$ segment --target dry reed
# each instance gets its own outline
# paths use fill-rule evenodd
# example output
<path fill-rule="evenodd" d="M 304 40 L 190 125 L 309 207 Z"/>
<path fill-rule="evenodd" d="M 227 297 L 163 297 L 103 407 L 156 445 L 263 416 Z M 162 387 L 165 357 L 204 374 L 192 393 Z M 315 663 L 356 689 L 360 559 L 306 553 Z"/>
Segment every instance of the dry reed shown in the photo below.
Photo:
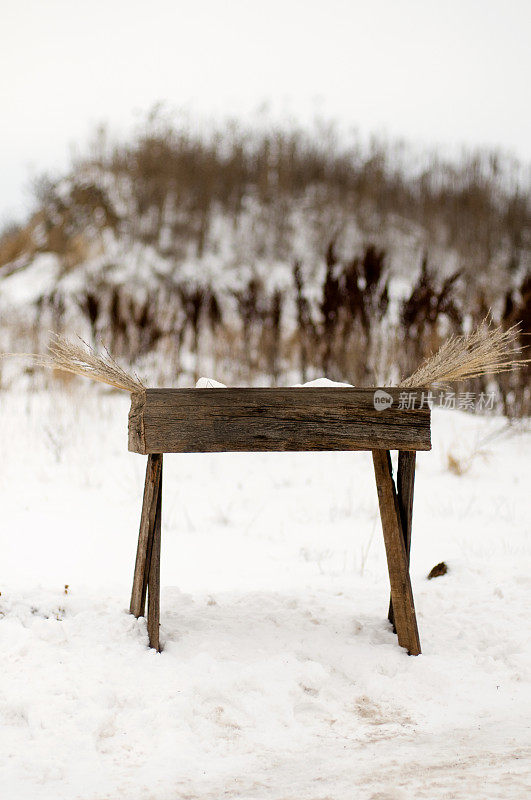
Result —
<path fill-rule="evenodd" d="M 521 334 L 519 325 L 515 325 L 505 331 L 502 326 L 490 327 L 487 318 L 483 324 L 470 334 L 451 337 L 413 373 L 398 384 L 399 388 L 425 387 L 470 379 L 485 375 L 506 372 L 526 364 L 531 360 L 519 357 L 524 347 L 517 344 Z M 80 344 L 73 342 L 58 334 L 54 334 L 48 347 L 49 355 L 19 354 L 3 354 L 30 356 L 39 366 L 80 375 L 131 393 L 144 392 L 146 387 L 135 373 L 130 374 L 120 367 L 105 347 L 103 353 L 99 353 L 78 336 Z"/>
<path fill-rule="evenodd" d="M 36 364 L 47 368 L 76 374 L 132 393 L 145 392 L 145 386 L 136 374 L 131 375 L 118 365 L 105 347 L 103 353 L 99 353 L 79 337 L 79 343 L 69 341 L 66 337 L 56 334 L 52 334 L 52 338 L 48 347 L 49 355 L 34 355 L 30 354 Z"/>
<path fill-rule="evenodd" d="M 515 325 L 505 331 L 502 326 L 490 327 L 486 318 L 483 324 L 470 334 L 451 337 L 410 376 L 399 383 L 399 387 L 410 388 L 470 379 L 489 374 L 495 374 L 509 371 L 530 362 L 521 358 L 512 357 L 520 354 L 523 348 L 517 344 L 520 334 L 519 326 Z"/>

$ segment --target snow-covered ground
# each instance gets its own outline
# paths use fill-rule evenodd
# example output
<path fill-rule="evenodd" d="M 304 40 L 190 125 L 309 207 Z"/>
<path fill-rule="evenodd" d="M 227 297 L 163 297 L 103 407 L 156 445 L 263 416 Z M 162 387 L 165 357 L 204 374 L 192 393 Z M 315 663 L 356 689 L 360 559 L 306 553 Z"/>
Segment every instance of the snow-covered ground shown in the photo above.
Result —
<path fill-rule="evenodd" d="M 2 521 L 0 529 L 0 797 L 4 800 L 154 800 L 242 798 L 249 800 L 397 800 L 405 798 L 524 798 L 529 787 L 530 634 L 529 485 L 529 439 L 524 433 L 504 430 L 504 420 L 434 411 L 432 453 L 419 454 L 413 529 L 412 574 L 423 653 L 415 659 L 400 649 L 387 621 L 388 582 L 370 454 L 242 454 L 165 456 L 164 468 L 161 655 L 147 649 L 146 623 L 127 614 L 146 459 L 127 452 L 127 398 L 100 394 L 92 385 L 40 395 L 0 394 Z M 426 574 L 440 560 L 448 562 L 449 574 L 428 582 Z M 446 468 L 449 451 L 469 468 L 461 477 Z"/>

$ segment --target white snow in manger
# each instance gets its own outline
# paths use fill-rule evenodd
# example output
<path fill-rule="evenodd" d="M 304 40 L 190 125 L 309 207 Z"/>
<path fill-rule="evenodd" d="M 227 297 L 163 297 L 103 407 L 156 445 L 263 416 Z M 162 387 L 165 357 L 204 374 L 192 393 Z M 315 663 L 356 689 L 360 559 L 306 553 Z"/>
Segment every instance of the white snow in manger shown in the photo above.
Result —
<path fill-rule="evenodd" d="M 323 388 L 330 388 L 334 387 L 345 388 L 353 388 L 352 384 L 334 381 L 325 377 L 321 377 L 302 384 L 297 383 L 293 385 L 293 388 L 304 388 L 308 387 Z M 212 378 L 202 377 L 197 382 L 195 388 L 228 388 L 225 384 L 219 382 Z"/>

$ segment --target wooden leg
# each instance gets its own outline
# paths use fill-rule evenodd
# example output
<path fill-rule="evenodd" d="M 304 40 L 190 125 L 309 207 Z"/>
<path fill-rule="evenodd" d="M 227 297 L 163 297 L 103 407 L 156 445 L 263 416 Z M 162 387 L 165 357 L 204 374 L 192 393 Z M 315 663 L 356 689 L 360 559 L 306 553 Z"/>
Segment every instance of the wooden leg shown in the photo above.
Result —
<path fill-rule="evenodd" d="M 409 567 L 402 527 L 398 500 L 392 475 L 391 459 L 389 450 L 373 450 L 372 452 L 382 525 L 388 564 L 394 620 L 399 644 L 407 649 L 410 655 L 417 655 L 421 652 L 409 572 Z"/>
<path fill-rule="evenodd" d="M 145 610 L 146 594 L 149 576 L 154 533 L 159 495 L 161 490 L 162 468 L 162 454 L 149 454 L 147 463 L 143 502 L 138 542 L 134 576 L 130 606 L 130 613 L 137 617 L 144 616 Z"/>
<path fill-rule="evenodd" d="M 162 496 L 162 462 L 157 499 L 155 520 L 153 532 L 153 541 L 151 551 L 151 556 L 148 581 L 148 609 L 147 624 L 150 646 L 160 652 L 159 632 L 160 612 L 160 563 L 161 541 L 161 518 Z"/>
<path fill-rule="evenodd" d="M 415 473 L 416 455 L 416 451 L 399 451 L 398 461 L 397 484 L 398 503 L 408 563 L 410 558 L 413 502 Z M 393 625 L 394 632 L 396 633 L 391 599 L 389 605 L 388 619 Z"/>

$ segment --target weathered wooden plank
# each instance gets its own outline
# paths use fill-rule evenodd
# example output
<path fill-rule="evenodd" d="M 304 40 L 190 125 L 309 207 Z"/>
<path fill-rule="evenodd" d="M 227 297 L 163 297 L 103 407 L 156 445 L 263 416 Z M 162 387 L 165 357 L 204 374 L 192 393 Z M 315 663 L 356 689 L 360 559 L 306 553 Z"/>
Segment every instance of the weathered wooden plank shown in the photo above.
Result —
<path fill-rule="evenodd" d="M 288 388 L 283 389 L 151 389 L 133 397 L 129 423 L 129 450 L 142 453 L 185 452 L 367 450 L 377 449 L 430 450 L 430 411 L 429 407 L 410 409 L 399 408 L 400 389 Z M 375 391 L 387 392 L 393 403 L 379 411 L 374 404 Z"/>
<path fill-rule="evenodd" d="M 153 530 L 153 539 L 150 562 L 148 585 L 148 605 L 147 626 L 150 646 L 160 652 L 159 630 L 160 614 L 160 568 L 161 546 L 161 524 L 162 502 L 162 454 L 161 457 L 161 463 L 160 478 L 158 484 L 156 511 Z"/>
<path fill-rule="evenodd" d="M 416 459 L 416 452 L 400 451 L 398 456 L 397 489 L 398 501 L 402 523 L 406 550 L 409 556 L 411 544 L 412 516 L 413 508 Z"/>
<path fill-rule="evenodd" d="M 137 617 L 144 616 L 146 593 L 149 573 L 154 530 L 162 468 L 162 454 L 149 454 L 147 463 L 143 501 L 134 575 L 130 606 L 130 613 Z"/>
<path fill-rule="evenodd" d="M 412 591 L 409 573 L 409 568 L 396 492 L 392 475 L 390 454 L 388 450 L 372 450 L 373 459 L 380 511 L 390 579 L 394 621 L 398 637 L 399 644 L 407 649 L 410 655 L 417 655 L 421 652 Z"/>
<path fill-rule="evenodd" d="M 398 504 L 408 564 L 410 559 L 412 520 L 414 488 L 416 457 L 416 452 L 400 451 L 398 456 L 397 489 Z M 388 617 L 394 628 L 394 621 L 391 598 Z"/>
<path fill-rule="evenodd" d="M 145 393 L 131 394 L 131 406 L 129 414 L 129 450 L 143 453 L 144 441 L 143 414 L 145 399 Z"/>

